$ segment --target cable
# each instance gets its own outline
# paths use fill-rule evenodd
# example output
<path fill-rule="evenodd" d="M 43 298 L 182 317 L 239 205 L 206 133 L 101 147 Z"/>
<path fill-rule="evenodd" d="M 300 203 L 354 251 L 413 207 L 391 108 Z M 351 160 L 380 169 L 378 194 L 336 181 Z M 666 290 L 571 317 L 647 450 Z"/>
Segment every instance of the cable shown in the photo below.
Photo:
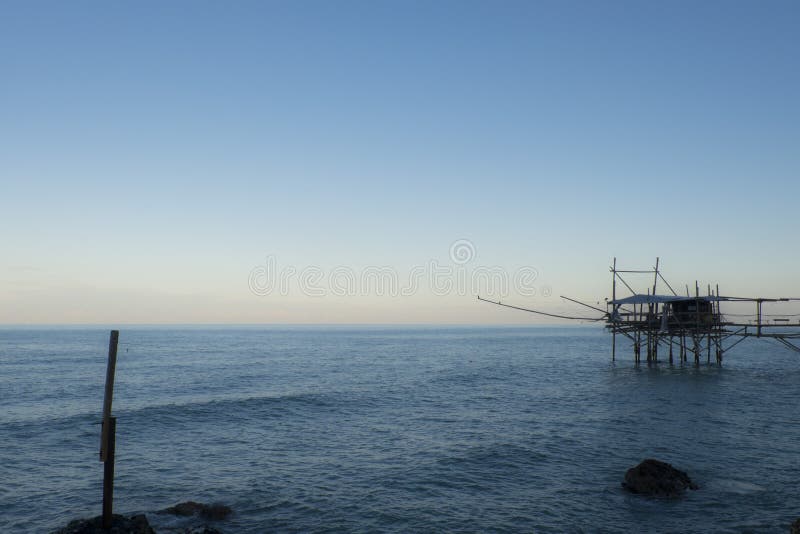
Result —
<path fill-rule="evenodd" d="M 604 317 L 597 318 L 577 317 L 567 316 L 549 313 L 521 307 L 501 303 L 500 301 L 494 301 L 482 298 L 478 295 L 478 300 L 491 303 L 497 305 L 510 308 L 533 313 L 546 316 L 574 320 L 599 321 L 604 320 Z"/>

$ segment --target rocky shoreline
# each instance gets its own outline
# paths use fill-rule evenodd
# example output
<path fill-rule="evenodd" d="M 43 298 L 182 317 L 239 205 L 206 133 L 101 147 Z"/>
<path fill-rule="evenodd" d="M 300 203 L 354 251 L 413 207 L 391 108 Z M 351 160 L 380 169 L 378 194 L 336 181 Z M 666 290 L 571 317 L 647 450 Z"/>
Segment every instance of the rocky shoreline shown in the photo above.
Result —
<path fill-rule="evenodd" d="M 137 514 L 129 517 L 114 513 L 111 528 L 107 530 L 102 527 L 102 515 L 89 519 L 79 519 L 71 521 L 68 525 L 51 533 L 52 534 L 157 534 L 145 514 Z M 231 508 L 222 504 L 205 504 L 192 501 L 187 501 L 158 511 L 154 513 L 161 515 L 169 514 L 181 517 L 196 517 L 205 521 L 218 521 L 226 519 L 232 512 Z M 222 534 L 222 532 L 214 527 L 204 523 L 204 524 L 169 530 L 173 534 Z"/>
<path fill-rule="evenodd" d="M 668 463 L 653 459 L 646 459 L 636 466 L 627 470 L 621 487 L 632 493 L 647 496 L 672 498 L 681 496 L 687 489 L 696 490 L 700 488 L 684 471 L 678 470 Z M 145 514 L 138 514 L 128 517 L 114 513 L 111 530 L 102 529 L 102 515 L 89 519 L 72 520 L 68 525 L 50 534 L 157 534 Z M 205 504 L 193 501 L 186 501 L 155 512 L 159 515 L 171 515 L 179 517 L 195 517 L 204 521 L 220 521 L 229 517 L 232 513 L 231 507 L 219 503 Z M 163 533 L 176 534 L 223 534 L 222 531 L 206 523 L 198 525 L 181 527 L 170 527 Z M 800 517 L 789 526 L 790 534 L 800 534 Z"/>

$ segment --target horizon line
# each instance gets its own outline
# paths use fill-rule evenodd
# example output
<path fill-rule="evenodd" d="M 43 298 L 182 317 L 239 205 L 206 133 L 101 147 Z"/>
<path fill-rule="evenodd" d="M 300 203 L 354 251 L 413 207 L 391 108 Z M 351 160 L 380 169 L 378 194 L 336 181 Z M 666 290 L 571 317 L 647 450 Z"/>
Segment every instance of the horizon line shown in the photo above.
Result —
<path fill-rule="evenodd" d="M 342 322 L 336 323 L 282 323 L 278 322 L 268 323 L 205 323 L 201 322 L 191 323 L 78 323 L 0 323 L 0 328 L 46 328 L 50 327 L 67 328 L 107 328 L 118 329 L 126 327 L 157 327 L 161 328 L 178 327 L 327 327 L 428 327 L 473 328 L 477 327 L 484 328 L 496 327 L 501 328 L 556 327 L 598 326 L 590 323 L 581 321 L 580 324 L 568 323 L 533 323 L 529 324 L 517 323 L 379 323 L 346 323 Z"/>

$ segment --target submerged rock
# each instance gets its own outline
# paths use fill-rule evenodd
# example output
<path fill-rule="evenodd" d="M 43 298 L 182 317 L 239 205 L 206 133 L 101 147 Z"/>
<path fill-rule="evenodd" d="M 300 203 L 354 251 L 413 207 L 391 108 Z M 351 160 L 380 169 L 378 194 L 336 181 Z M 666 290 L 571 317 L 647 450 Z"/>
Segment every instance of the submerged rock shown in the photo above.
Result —
<path fill-rule="evenodd" d="M 799 518 L 793 522 L 790 526 L 790 534 L 800 534 L 800 518 Z"/>
<path fill-rule="evenodd" d="M 699 487 L 692 482 L 688 475 L 667 463 L 652 459 L 647 459 L 627 471 L 622 486 L 633 493 L 663 497 L 672 497 L 680 495 L 687 489 L 695 490 Z"/>
<path fill-rule="evenodd" d="M 197 527 L 192 528 L 185 531 L 184 534 L 222 534 L 222 532 L 214 528 L 204 525 L 203 526 Z"/>
<path fill-rule="evenodd" d="M 155 534 L 155 532 L 150 526 L 146 516 L 142 515 L 135 515 L 130 517 L 126 517 L 115 513 L 112 517 L 112 526 L 110 530 L 106 530 L 102 528 L 102 516 L 98 516 L 92 519 L 83 519 L 71 521 L 66 527 L 53 532 L 53 534 Z"/>
<path fill-rule="evenodd" d="M 192 501 L 186 501 L 159 511 L 158 513 L 165 514 L 171 514 L 181 516 L 199 516 L 206 519 L 215 520 L 224 519 L 232 513 L 231 507 L 221 504 L 213 504 L 209 505 Z"/>

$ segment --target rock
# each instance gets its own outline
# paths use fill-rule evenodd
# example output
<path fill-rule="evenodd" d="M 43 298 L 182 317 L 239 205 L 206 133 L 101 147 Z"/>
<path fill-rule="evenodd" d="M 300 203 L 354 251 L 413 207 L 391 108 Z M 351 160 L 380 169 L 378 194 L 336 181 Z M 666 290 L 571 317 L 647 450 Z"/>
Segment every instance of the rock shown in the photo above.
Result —
<path fill-rule="evenodd" d="M 226 518 L 232 511 L 230 507 L 220 504 L 214 504 L 208 505 L 192 501 L 187 501 L 162 510 L 157 513 L 170 514 L 181 516 L 190 516 L 197 515 L 209 520 L 218 520 Z"/>
<path fill-rule="evenodd" d="M 115 513 L 112 517 L 112 526 L 110 530 L 106 530 L 102 528 L 102 516 L 98 516 L 92 519 L 84 519 L 71 521 L 67 526 L 54 532 L 53 534 L 155 534 L 155 531 L 151 528 L 145 515 L 136 515 L 129 518 Z"/>
<path fill-rule="evenodd" d="M 676 469 L 667 463 L 652 459 L 647 459 L 627 471 L 622 486 L 633 493 L 663 497 L 672 497 L 680 495 L 687 489 L 695 490 L 699 488 L 685 472 Z"/>
<path fill-rule="evenodd" d="M 790 526 L 790 534 L 800 534 L 800 518 L 799 518 L 793 522 Z"/>
<path fill-rule="evenodd" d="M 191 528 L 185 531 L 184 534 L 222 534 L 222 532 L 214 528 L 210 527 L 204 524 L 203 526 Z"/>

